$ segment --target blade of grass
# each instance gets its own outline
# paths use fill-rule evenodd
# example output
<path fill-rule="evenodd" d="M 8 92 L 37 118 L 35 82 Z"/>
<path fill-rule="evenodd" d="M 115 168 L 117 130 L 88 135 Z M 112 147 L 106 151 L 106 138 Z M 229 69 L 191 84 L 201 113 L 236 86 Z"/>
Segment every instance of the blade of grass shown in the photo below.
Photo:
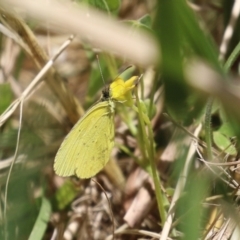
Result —
<path fill-rule="evenodd" d="M 227 73 L 239 55 L 240 53 L 240 42 L 239 42 L 230 55 L 224 65 L 224 69 Z"/>
<path fill-rule="evenodd" d="M 24 101 L 21 101 L 20 107 L 19 124 L 17 139 L 15 151 L 13 160 L 10 166 L 10 168 L 7 177 L 5 189 L 4 204 L 4 231 L 5 239 L 8 239 L 8 231 L 7 233 L 8 225 L 7 210 L 8 192 L 9 185 L 10 181 L 11 174 L 15 163 L 17 159 L 19 147 L 20 138 L 21 134 L 22 123 L 23 109 L 23 105 Z"/>
<path fill-rule="evenodd" d="M 166 240 L 168 237 L 171 227 L 173 220 L 175 216 L 175 210 L 176 204 L 180 197 L 184 189 L 188 178 L 190 166 L 196 149 L 194 144 L 193 141 L 189 149 L 188 153 L 183 170 L 182 171 L 179 176 L 179 179 L 176 186 L 173 197 L 172 198 L 171 204 L 169 208 L 168 213 L 167 219 L 163 227 L 162 233 L 161 240 Z M 194 135 L 197 136 L 201 130 L 202 126 L 200 124 L 195 131 Z"/>
<path fill-rule="evenodd" d="M 51 212 L 51 205 L 49 201 L 49 200 L 44 197 L 42 199 L 41 207 L 37 218 L 31 233 L 29 237 L 29 240 L 38 240 L 43 239 L 44 234 L 46 230 L 50 218 Z"/>

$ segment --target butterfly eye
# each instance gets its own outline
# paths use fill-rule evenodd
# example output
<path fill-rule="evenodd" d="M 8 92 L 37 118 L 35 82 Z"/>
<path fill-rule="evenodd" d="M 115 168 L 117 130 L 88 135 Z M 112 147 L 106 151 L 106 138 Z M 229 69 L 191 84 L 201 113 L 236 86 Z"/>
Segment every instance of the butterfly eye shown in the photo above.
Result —
<path fill-rule="evenodd" d="M 110 91 L 109 87 L 110 86 L 106 87 L 102 90 L 102 94 L 101 101 L 105 101 L 109 99 L 110 97 Z"/>

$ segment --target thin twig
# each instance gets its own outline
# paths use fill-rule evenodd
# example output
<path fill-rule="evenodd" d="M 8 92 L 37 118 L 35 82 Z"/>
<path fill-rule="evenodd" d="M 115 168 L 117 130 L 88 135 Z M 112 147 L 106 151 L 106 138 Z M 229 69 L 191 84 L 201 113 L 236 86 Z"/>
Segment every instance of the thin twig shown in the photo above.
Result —
<path fill-rule="evenodd" d="M 112 220 L 112 239 L 114 240 L 115 238 L 115 228 L 114 217 L 111 205 L 111 203 L 107 195 L 105 190 L 99 182 L 93 179 L 90 179 L 97 184 L 102 190 L 105 195 L 108 202 L 110 213 Z"/>
<path fill-rule="evenodd" d="M 67 41 L 63 43 L 61 47 L 59 49 L 56 55 L 46 63 L 46 64 L 32 81 L 29 85 L 24 91 L 21 96 L 12 103 L 3 113 L 0 117 L 0 127 L 9 119 L 21 102 L 31 96 L 32 93 L 38 85 L 42 80 L 43 77 L 52 66 L 53 64 L 59 56 L 66 48 L 71 42 L 73 39 L 73 35 L 71 35 Z"/>

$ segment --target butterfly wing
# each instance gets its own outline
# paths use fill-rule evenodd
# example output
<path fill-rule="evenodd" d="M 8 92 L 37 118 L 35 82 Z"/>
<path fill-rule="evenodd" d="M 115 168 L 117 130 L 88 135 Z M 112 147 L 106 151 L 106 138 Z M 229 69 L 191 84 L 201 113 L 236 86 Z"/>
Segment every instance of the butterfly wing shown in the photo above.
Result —
<path fill-rule="evenodd" d="M 114 144 L 114 119 L 113 104 L 110 100 L 98 103 L 89 110 L 76 124 L 64 140 L 59 149 L 55 158 L 54 167 L 55 172 L 60 176 L 67 176 L 76 175 L 80 178 L 90 178 L 99 172 L 106 164 L 109 160 L 110 154 Z"/>

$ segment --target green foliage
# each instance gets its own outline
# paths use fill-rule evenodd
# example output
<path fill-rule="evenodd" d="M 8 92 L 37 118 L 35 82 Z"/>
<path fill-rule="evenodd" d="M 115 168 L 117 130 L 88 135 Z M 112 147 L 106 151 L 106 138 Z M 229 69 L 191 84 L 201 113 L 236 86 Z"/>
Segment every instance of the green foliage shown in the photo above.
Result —
<path fill-rule="evenodd" d="M 221 131 L 215 131 L 217 132 L 213 132 L 213 138 L 214 142 L 218 147 L 220 149 L 226 154 L 228 154 L 236 156 L 237 152 L 236 149 L 232 143 L 230 139 L 223 134 L 222 135 Z"/>
<path fill-rule="evenodd" d="M 152 20 L 150 15 L 147 14 L 145 15 L 139 19 L 137 20 L 129 20 L 123 21 L 130 26 L 131 26 L 132 29 L 137 30 L 144 30 L 150 33 L 153 33 L 152 28 Z"/>
<path fill-rule="evenodd" d="M 187 184 L 182 195 L 177 204 L 177 216 L 182 218 L 179 225 L 179 230 L 185 234 L 181 239 L 187 240 L 192 239 L 202 239 L 202 234 L 201 230 L 205 223 L 201 220 L 205 218 L 206 212 L 201 205 L 207 194 L 209 190 L 207 187 L 208 183 L 208 176 L 206 176 L 192 172 L 193 173 L 189 175 Z"/>
<path fill-rule="evenodd" d="M 46 230 L 51 213 L 51 206 L 49 200 L 43 197 L 41 201 L 41 207 L 37 218 L 33 228 L 30 235 L 28 239 L 31 240 L 38 240 L 42 239 Z"/>
<path fill-rule="evenodd" d="M 78 189 L 75 187 L 73 182 L 69 180 L 69 181 L 67 180 L 57 191 L 55 195 L 55 200 L 54 198 L 55 206 L 56 204 L 58 210 L 62 210 L 68 206 L 74 199 L 77 195 L 78 193 Z"/>
<path fill-rule="evenodd" d="M 120 0 L 83 0 L 79 0 L 79 2 L 84 2 L 84 3 L 103 11 L 110 13 L 116 13 L 118 10 L 120 6 Z"/>
<path fill-rule="evenodd" d="M 203 106 L 198 96 L 192 92 L 192 91 L 187 85 L 183 69 L 185 64 L 184 63 L 186 59 L 191 59 L 191 57 L 200 57 L 212 65 L 215 69 L 221 73 L 223 71 L 218 61 L 216 48 L 210 39 L 204 34 L 199 25 L 196 18 L 187 5 L 185 1 L 181 0 L 176 5 L 174 1 L 159 1 L 159 6 L 157 10 L 154 25 L 155 34 L 159 41 L 161 50 L 162 58 L 161 64 L 159 68 L 162 72 L 162 77 L 164 81 L 166 101 L 169 113 L 177 120 L 189 124 L 194 116 L 198 116 Z"/>
<path fill-rule="evenodd" d="M 2 114 L 10 104 L 12 100 L 12 91 L 10 85 L 7 83 L 3 83 L 5 84 L 0 84 L 0 114 Z"/>
<path fill-rule="evenodd" d="M 34 199 L 34 193 L 39 186 L 40 188 L 39 175 L 34 171 L 28 171 L 20 169 L 15 166 L 16 171 L 13 171 L 11 180 L 9 185 L 8 192 L 8 206 L 6 214 L 7 214 L 7 219 L 0 224 L 1 228 L 1 239 L 27 239 L 31 232 L 38 215 L 39 210 L 38 199 Z M 4 189 L 4 186 L 1 187 Z M 15 230 L 18 229 L 18 231 Z"/>

